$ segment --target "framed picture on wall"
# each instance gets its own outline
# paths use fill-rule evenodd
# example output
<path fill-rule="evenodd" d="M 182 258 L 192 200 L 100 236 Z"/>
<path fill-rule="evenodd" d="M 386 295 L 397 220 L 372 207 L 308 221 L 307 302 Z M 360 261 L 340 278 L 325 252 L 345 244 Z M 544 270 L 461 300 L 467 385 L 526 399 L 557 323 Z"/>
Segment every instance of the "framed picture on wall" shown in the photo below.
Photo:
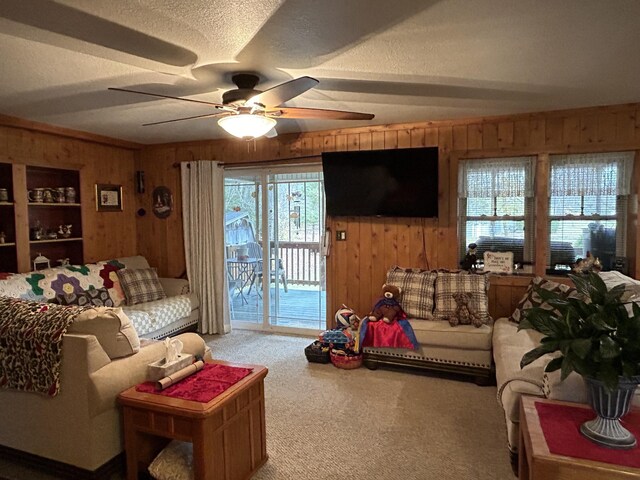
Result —
<path fill-rule="evenodd" d="M 109 212 L 122 211 L 123 209 L 122 194 L 122 185 L 96 184 L 96 210 L 100 212 Z"/>

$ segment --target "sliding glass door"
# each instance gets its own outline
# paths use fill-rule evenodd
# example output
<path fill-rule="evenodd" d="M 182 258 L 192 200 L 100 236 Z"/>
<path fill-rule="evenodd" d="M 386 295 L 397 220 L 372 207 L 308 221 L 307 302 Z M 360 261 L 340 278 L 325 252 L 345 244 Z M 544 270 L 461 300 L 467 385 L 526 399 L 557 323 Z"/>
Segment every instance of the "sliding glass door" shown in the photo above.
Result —
<path fill-rule="evenodd" d="M 293 167 L 251 170 L 243 169 L 227 170 L 225 174 L 225 230 L 230 306 L 233 326 L 271 330 L 321 330 L 325 328 L 326 312 L 325 265 L 320 246 L 324 229 L 324 191 L 320 166 L 300 166 Z"/>

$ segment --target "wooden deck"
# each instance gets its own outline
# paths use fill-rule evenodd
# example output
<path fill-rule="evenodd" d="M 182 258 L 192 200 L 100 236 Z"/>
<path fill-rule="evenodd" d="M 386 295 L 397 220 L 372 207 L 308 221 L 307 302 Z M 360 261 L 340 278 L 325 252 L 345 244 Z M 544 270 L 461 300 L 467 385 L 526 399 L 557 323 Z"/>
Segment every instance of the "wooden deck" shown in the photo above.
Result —
<path fill-rule="evenodd" d="M 271 309 L 272 313 L 271 320 L 272 325 L 321 330 L 326 329 L 326 292 L 310 289 L 310 287 L 299 287 L 295 285 L 289 285 L 288 292 L 284 293 L 284 289 L 280 287 L 277 302 L 278 316 L 272 314 L 276 312 L 275 288 L 271 287 Z M 242 298 L 239 292 L 235 291 L 232 297 L 232 321 L 242 321 L 261 324 L 263 320 L 263 301 L 253 288 L 249 294 L 246 287 L 243 292 L 246 303 Z"/>

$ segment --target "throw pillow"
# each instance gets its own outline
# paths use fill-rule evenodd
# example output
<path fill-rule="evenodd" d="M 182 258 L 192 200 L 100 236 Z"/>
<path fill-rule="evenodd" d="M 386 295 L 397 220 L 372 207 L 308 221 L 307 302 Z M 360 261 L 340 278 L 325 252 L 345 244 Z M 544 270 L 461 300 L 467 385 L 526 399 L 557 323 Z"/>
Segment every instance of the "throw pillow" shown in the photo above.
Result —
<path fill-rule="evenodd" d="M 547 290 L 565 294 L 568 296 L 578 295 L 577 290 L 570 286 L 545 279 L 538 276 L 533 278 L 529 285 L 525 294 L 517 305 L 515 310 L 508 320 L 514 323 L 519 324 L 524 311 L 534 307 L 539 307 L 548 310 L 553 310 L 553 307 L 543 301 L 541 297 L 535 292 L 534 287 L 539 287 Z"/>
<path fill-rule="evenodd" d="M 418 269 L 404 268 L 397 266 L 392 266 L 387 273 L 386 283 L 399 287 L 402 293 L 400 302 L 403 309 L 409 318 L 432 320 L 433 314 L 435 283 L 438 272 Z"/>
<path fill-rule="evenodd" d="M 127 269 L 118 270 L 117 273 L 127 301 L 127 305 L 133 305 L 166 298 L 166 295 L 158 278 L 156 270 L 152 268 L 144 269 Z"/>
<path fill-rule="evenodd" d="M 191 443 L 177 440 L 172 440 L 155 458 L 147 468 L 152 477 L 158 480 L 194 480 L 193 467 L 193 447 Z"/>
<path fill-rule="evenodd" d="M 58 294 L 52 302 L 62 305 L 92 306 L 113 307 L 115 306 L 106 288 L 101 288 L 99 289 L 91 289 L 76 293 L 66 294 Z"/>
<path fill-rule="evenodd" d="M 488 275 L 475 274 L 460 272 L 438 272 L 435 284 L 435 305 L 434 316 L 436 320 L 448 320 L 452 317 L 456 317 L 457 304 L 455 298 L 455 294 L 462 293 L 469 293 L 468 308 L 478 316 L 478 321 L 487 324 L 491 322 L 488 309 L 488 297 L 489 279 Z"/>
<path fill-rule="evenodd" d="M 94 335 L 104 350 L 111 359 L 119 358 L 136 353 L 140 350 L 140 341 L 136 331 L 128 317 L 121 308 L 110 308 L 99 307 L 86 310 L 77 316 L 75 320 L 67 330 L 67 333 L 72 333 L 88 335 Z"/>

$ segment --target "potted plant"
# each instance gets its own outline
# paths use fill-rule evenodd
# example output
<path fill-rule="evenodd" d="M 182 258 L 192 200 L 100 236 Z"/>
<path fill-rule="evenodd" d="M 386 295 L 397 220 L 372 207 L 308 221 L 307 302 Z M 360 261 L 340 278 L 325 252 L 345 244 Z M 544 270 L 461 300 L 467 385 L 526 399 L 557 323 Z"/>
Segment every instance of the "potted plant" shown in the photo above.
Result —
<path fill-rule="evenodd" d="M 583 435 L 599 444 L 614 448 L 633 448 L 636 444 L 636 438 L 621 425 L 619 419 L 629 411 L 633 395 L 640 380 L 640 307 L 633 302 L 630 309 L 623 297 L 625 285 L 618 285 L 609 290 L 598 274 L 592 272 L 586 275 L 569 275 L 579 293 L 576 297 L 537 288 L 538 295 L 554 309 L 548 309 L 537 307 L 527 310 L 519 325 L 519 330 L 532 329 L 544 334 L 540 346 L 526 353 L 521 360 L 521 369 L 546 353 L 560 352 L 546 365 L 545 372 L 561 370 L 561 381 L 572 372 L 580 374 L 585 380 L 590 404 L 597 414 L 596 418 L 581 425 L 580 430 Z"/>

